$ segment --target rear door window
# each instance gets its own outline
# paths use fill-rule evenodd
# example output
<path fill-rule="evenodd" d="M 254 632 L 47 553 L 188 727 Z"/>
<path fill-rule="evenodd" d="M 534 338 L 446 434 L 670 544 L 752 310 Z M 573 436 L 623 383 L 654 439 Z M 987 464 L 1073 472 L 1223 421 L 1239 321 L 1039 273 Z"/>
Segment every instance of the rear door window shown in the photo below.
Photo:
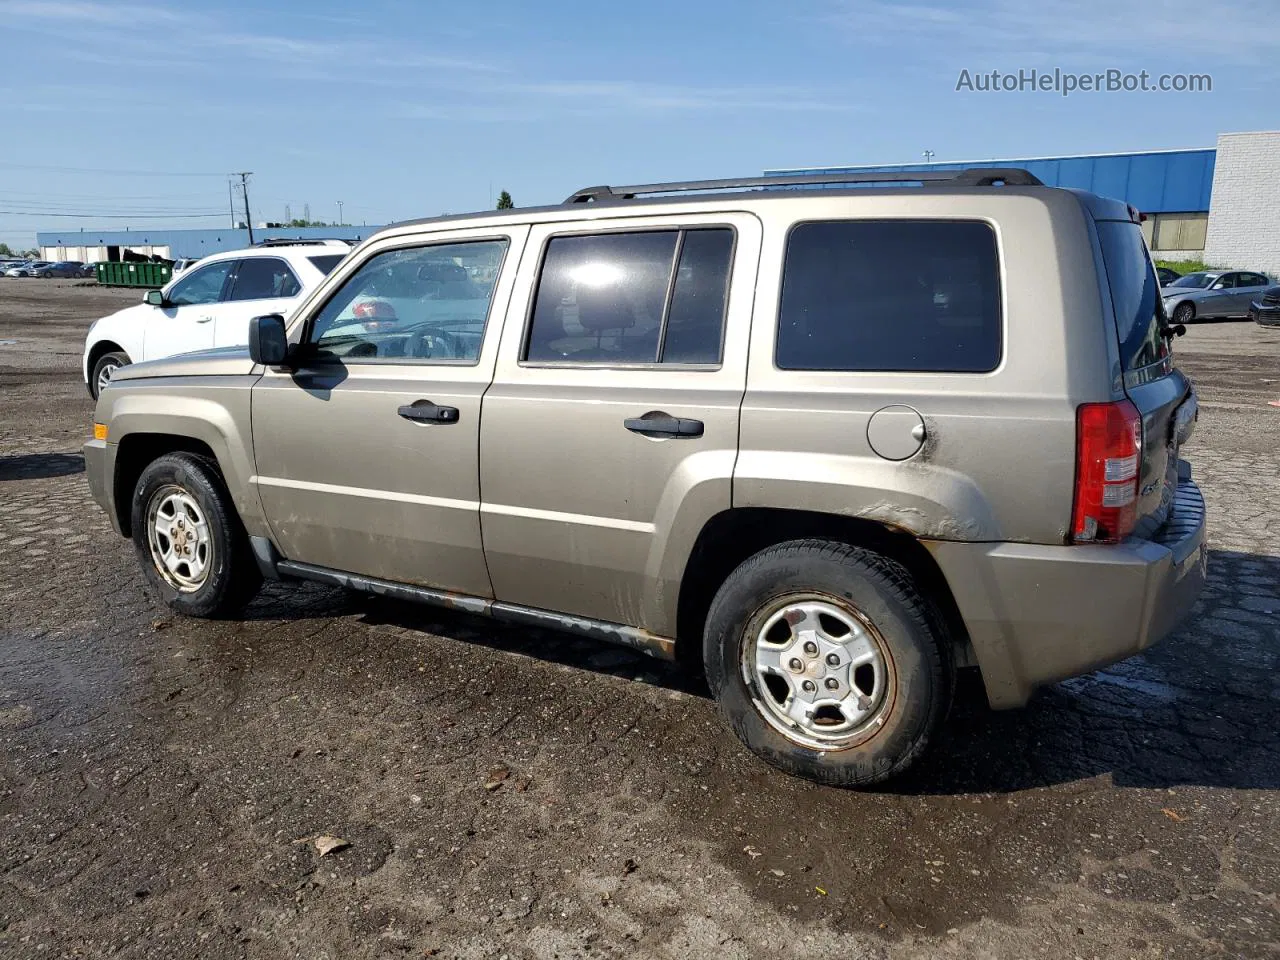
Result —
<path fill-rule="evenodd" d="M 1143 240 L 1139 225 L 1128 221 L 1097 221 L 1097 226 L 1106 273 L 1112 299 L 1122 367 L 1125 372 L 1134 371 L 1167 361 L 1169 354 L 1168 343 L 1162 332 L 1166 323 L 1158 280 Z"/>
<path fill-rule="evenodd" d="M 550 239 L 542 265 L 524 359 L 532 362 L 630 364 L 676 363 L 689 364 L 719 364 L 734 237 L 732 229 L 716 227 L 558 236 Z"/>
<path fill-rule="evenodd" d="M 830 221 L 799 224 L 792 229 L 786 247 L 776 346 L 776 364 L 781 369 L 842 371 L 989 372 L 999 365 L 1002 352 L 1002 310 L 996 243 L 993 229 L 981 221 Z"/>
<path fill-rule="evenodd" d="M 228 299 L 232 301 L 291 298 L 300 292 L 301 286 L 289 265 L 284 260 L 272 257 L 257 257 L 241 260 Z"/>

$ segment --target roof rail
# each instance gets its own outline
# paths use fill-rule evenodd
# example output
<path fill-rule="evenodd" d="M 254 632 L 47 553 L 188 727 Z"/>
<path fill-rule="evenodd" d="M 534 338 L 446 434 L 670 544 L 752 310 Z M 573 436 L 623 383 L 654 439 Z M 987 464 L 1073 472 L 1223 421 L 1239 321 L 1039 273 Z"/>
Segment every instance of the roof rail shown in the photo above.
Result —
<path fill-rule="evenodd" d="M 344 238 L 282 238 L 266 239 L 253 244 L 259 247 L 288 246 L 311 245 L 324 245 L 335 241 L 347 244 L 349 246 L 354 246 L 353 242 Z"/>
<path fill-rule="evenodd" d="M 1043 186 L 1042 182 L 1027 170 L 1019 168 L 971 168 L 952 171 L 906 171 L 814 174 L 790 176 L 774 176 L 646 184 L 616 187 L 605 185 L 583 188 L 566 199 L 565 203 L 583 203 L 609 199 L 632 199 L 639 195 L 718 191 L 790 186 L 838 185 L 860 183 L 943 183 L 960 186 Z"/>

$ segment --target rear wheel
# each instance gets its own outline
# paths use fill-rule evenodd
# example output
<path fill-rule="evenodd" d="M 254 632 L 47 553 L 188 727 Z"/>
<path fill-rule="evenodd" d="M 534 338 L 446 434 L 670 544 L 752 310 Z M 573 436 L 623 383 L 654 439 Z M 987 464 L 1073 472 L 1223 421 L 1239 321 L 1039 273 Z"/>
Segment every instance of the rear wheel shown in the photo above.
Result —
<path fill-rule="evenodd" d="M 255 596 L 261 584 L 261 574 L 254 559 L 245 532 L 215 465 L 209 459 L 188 453 L 175 453 L 158 458 L 143 471 L 135 488 L 131 512 L 132 533 L 136 551 L 147 578 L 173 610 L 190 616 L 213 618 L 237 613 Z"/>
<path fill-rule="evenodd" d="M 1173 318 L 1173 322 L 1177 324 L 1189 324 L 1194 320 L 1196 313 L 1195 306 L 1187 301 L 1178 305 L 1174 312 Z"/>
<path fill-rule="evenodd" d="M 97 360 L 91 373 L 90 386 L 93 397 L 97 399 L 110 380 L 115 371 L 119 368 L 130 363 L 130 358 L 123 352 L 118 351 L 105 354 Z"/>
<path fill-rule="evenodd" d="M 723 716 L 746 746 L 768 762 L 789 773 L 837 786 L 865 786 L 902 774 L 923 752 L 949 710 L 954 675 L 949 642 L 903 566 L 870 551 L 831 541 L 805 540 L 775 545 L 748 559 L 731 574 L 713 600 L 704 637 L 706 675 Z"/>

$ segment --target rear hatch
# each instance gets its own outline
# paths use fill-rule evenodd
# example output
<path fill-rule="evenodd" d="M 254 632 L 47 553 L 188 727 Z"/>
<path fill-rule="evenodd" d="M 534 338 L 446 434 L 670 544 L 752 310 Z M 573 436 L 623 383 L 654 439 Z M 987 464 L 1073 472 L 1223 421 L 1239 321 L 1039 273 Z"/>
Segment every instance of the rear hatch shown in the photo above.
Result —
<path fill-rule="evenodd" d="M 1142 417 L 1143 437 L 1134 535 L 1147 538 L 1168 520 L 1179 478 L 1178 449 L 1189 437 L 1197 415 L 1196 399 L 1189 380 L 1174 365 L 1158 280 L 1138 223 L 1131 220 L 1097 220 L 1096 224 L 1113 306 L 1125 392 Z"/>

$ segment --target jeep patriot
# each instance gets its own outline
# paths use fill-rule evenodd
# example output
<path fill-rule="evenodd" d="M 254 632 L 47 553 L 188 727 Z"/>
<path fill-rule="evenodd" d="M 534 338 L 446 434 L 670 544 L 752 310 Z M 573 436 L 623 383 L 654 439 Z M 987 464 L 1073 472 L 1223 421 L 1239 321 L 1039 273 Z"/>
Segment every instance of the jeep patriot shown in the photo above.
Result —
<path fill-rule="evenodd" d="M 85 456 L 90 486 L 119 533 L 132 539 L 147 580 L 175 611 L 202 618 L 235 615 L 267 579 L 316 581 L 594 636 L 703 669 L 725 721 L 751 750 L 777 767 L 824 783 L 857 787 L 895 776 L 919 757 L 946 719 L 957 667 L 977 667 L 993 708 L 1019 707 L 1035 688 L 1135 654 L 1167 634 L 1192 606 L 1206 578 L 1205 504 L 1179 452 L 1196 423 L 1196 395 L 1170 353 L 1173 336 L 1135 210 L 1111 199 L 1044 186 L 1024 170 L 913 174 L 912 183 L 852 174 L 586 188 L 561 205 L 409 222 L 386 228 L 360 246 L 288 316 L 255 317 L 247 344 L 120 367 L 102 390 Z"/>

